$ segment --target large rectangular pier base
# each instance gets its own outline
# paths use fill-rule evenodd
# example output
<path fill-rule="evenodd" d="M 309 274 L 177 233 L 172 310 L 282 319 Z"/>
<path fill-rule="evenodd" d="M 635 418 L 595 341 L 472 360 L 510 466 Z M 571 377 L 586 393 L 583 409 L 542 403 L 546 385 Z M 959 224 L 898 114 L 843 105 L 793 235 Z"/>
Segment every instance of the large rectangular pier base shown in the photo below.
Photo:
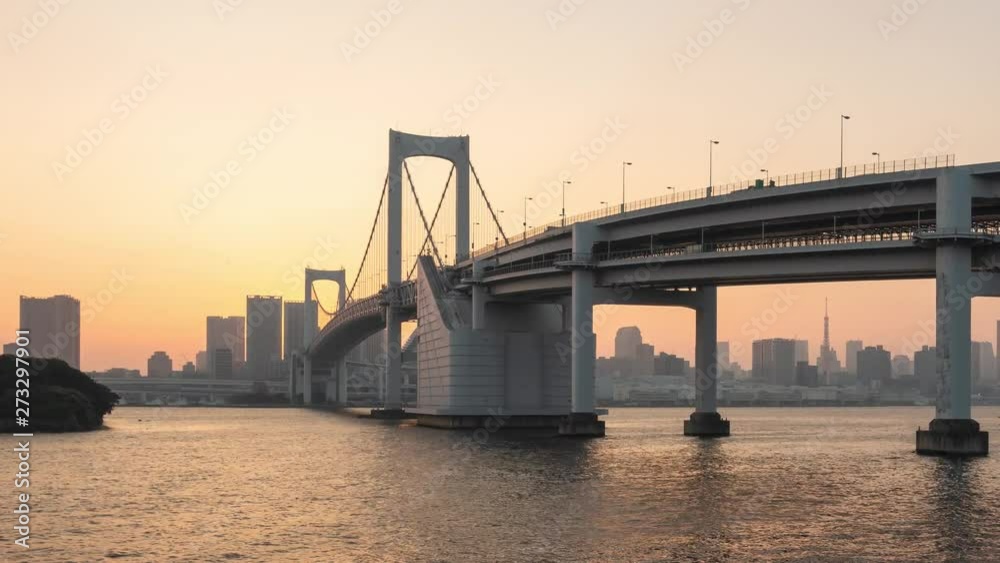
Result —
<path fill-rule="evenodd" d="M 684 421 L 684 436 L 711 437 L 723 437 L 730 436 L 730 424 L 729 420 L 723 419 L 719 413 L 715 412 L 695 412 L 690 415 L 689 419 Z"/>
<path fill-rule="evenodd" d="M 559 424 L 559 435 L 569 437 L 605 437 L 605 422 L 598 419 L 597 415 L 592 413 L 573 413 L 562 418 Z"/>
<path fill-rule="evenodd" d="M 416 414 L 417 425 L 422 426 L 447 429 L 471 429 L 486 428 L 490 430 L 509 429 L 557 429 L 562 416 L 556 415 L 450 415 Z"/>
<path fill-rule="evenodd" d="M 987 456 L 989 448 L 989 432 L 981 431 L 978 421 L 967 419 L 936 419 L 931 422 L 928 430 L 918 430 L 916 434 L 916 449 L 918 454 L 961 457 Z"/>

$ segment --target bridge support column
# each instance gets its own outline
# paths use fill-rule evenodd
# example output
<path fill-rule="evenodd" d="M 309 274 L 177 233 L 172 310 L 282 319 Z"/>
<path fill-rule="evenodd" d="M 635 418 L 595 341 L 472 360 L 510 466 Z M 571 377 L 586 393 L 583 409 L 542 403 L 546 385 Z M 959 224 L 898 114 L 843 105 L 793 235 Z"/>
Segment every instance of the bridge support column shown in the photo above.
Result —
<path fill-rule="evenodd" d="M 593 246 L 597 239 L 597 227 L 583 223 L 573 225 L 573 244 L 574 262 L 581 262 L 572 270 L 571 307 L 571 413 L 560 422 L 559 435 L 582 437 L 601 437 L 605 435 L 605 422 L 598 419 L 595 409 L 595 379 L 596 345 L 593 329 L 594 273 L 584 262 L 589 262 Z"/>
<path fill-rule="evenodd" d="M 730 436 L 730 422 L 722 418 L 717 411 L 717 381 L 720 370 L 717 359 L 717 289 L 714 285 L 698 288 L 698 304 L 696 308 L 695 397 L 695 411 L 684 423 L 684 434 L 688 436 L 711 437 Z"/>
<path fill-rule="evenodd" d="M 482 271 L 482 264 L 479 260 L 473 263 L 473 272 L 474 284 L 472 287 L 472 329 L 481 329 L 485 328 L 485 310 L 487 298 L 487 290 L 480 282 Z"/>
<path fill-rule="evenodd" d="M 386 326 L 385 349 L 386 360 L 385 367 L 385 378 L 383 404 L 382 409 L 373 409 L 370 414 L 374 418 L 397 419 L 404 416 L 401 399 L 402 372 L 401 365 L 401 323 L 398 309 L 391 303 L 386 309 Z"/>
<path fill-rule="evenodd" d="M 939 234 L 956 233 L 954 237 L 937 240 L 936 257 L 936 350 L 938 385 L 935 419 L 931 421 L 928 430 L 918 430 L 916 437 L 916 453 L 927 455 L 974 456 L 988 455 L 988 435 L 971 416 L 971 294 L 969 284 L 971 277 L 971 178 L 966 174 L 950 170 L 939 175 L 937 189 L 937 230 Z"/>
<path fill-rule="evenodd" d="M 295 404 L 295 395 L 296 387 L 295 383 L 297 364 L 296 360 L 297 354 L 293 351 L 289 356 L 289 378 L 287 391 L 289 399 L 289 404 Z"/>
<path fill-rule="evenodd" d="M 338 363 L 337 374 L 337 383 L 338 385 L 336 402 L 338 406 L 345 407 L 347 406 L 348 394 L 348 380 L 347 363 L 346 358 L 341 358 Z"/>
<path fill-rule="evenodd" d="M 312 405 L 312 360 L 307 356 L 303 356 L 303 405 Z"/>

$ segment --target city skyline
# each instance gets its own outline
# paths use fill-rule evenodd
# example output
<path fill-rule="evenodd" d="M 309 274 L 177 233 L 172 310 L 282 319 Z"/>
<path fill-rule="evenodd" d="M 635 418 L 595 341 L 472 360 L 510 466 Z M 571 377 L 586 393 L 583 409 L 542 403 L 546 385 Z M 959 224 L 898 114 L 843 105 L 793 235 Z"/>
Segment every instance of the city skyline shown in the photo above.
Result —
<path fill-rule="evenodd" d="M 195 365 L 198 354 L 205 353 L 209 374 L 212 369 L 212 356 L 209 350 L 216 344 L 232 349 L 233 370 L 239 374 L 249 363 L 249 350 L 247 317 L 235 315 L 229 316 L 208 315 L 201 320 L 207 323 L 207 341 L 203 340 L 203 348 L 192 351 L 165 351 L 178 367 L 190 362 Z M 934 323 L 919 320 L 914 326 L 914 331 L 905 336 L 881 335 L 870 340 L 849 335 L 840 340 L 830 339 L 841 370 L 851 374 L 851 342 L 863 342 L 865 347 L 869 341 L 888 350 L 892 356 L 905 355 L 912 361 L 924 345 L 933 345 Z M 286 346 L 289 342 L 298 343 L 302 340 L 300 334 L 288 335 L 289 323 L 283 316 L 291 309 L 296 311 L 295 318 L 301 320 L 302 301 L 281 302 L 278 297 L 246 295 L 244 313 L 257 315 L 269 324 L 270 337 L 274 338 L 273 330 L 278 329 L 279 344 L 272 343 L 268 353 L 276 351 L 283 360 L 287 353 Z M 806 343 L 810 352 L 815 345 L 813 340 L 784 333 L 777 328 L 785 324 L 768 324 L 765 318 L 745 323 L 736 337 L 726 339 L 726 334 L 720 331 L 719 341 L 728 343 L 728 360 L 749 370 L 752 363 L 753 341 L 775 339 L 787 339 Z M 621 329 L 633 326 L 646 331 L 639 337 L 642 343 L 652 345 L 657 352 L 664 352 L 686 358 L 693 358 L 694 348 L 692 341 L 689 350 L 671 348 L 648 338 L 651 333 L 655 339 L 659 334 L 640 325 L 625 323 L 611 331 L 595 330 L 598 341 L 597 356 L 615 357 L 615 339 Z M 973 332 L 973 345 L 984 341 L 996 349 L 1000 347 L 1000 319 L 982 323 L 996 330 L 980 339 Z M 135 365 L 118 364 L 95 367 L 84 366 L 84 371 L 103 371 L 111 369 L 140 369 L 147 365 L 149 354 L 164 350 L 156 348 L 146 352 L 141 362 Z M 791 297 L 796 301 L 800 298 L 795 289 L 807 285 L 834 285 L 830 284 L 798 284 L 794 286 L 775 286 L 775 296 L 786 299 Z M 273 314 L 262 315 L 259 303 L 260 298 L 277 304 Z M 829 325 L 823 320 L 821 334 L 825 334 L 830 324 L 832 333 L 836 331 L 837 317 L 829 317 Z M 20 296 L 32 301 L 60 298 L 76 299 L 67 295 L 58 295 L 46 298 Z M 828 299 L 823 297 L 823 317 L 829 314 Z M 86 333 L 86 323 L 78 319 L 78 332 Z M 819 358 L 807 355 L 808 364 L 816 366 Z M 80 345 L 76 351 L 77 357 L 81 356 Z M 672 310 L 656 309 L 660 313 Z M 720 290 L 720 304 L 724 301 Z M 824 339 L 820 338 L 820 351 Z M 974 325 L 976 317 L 974 308 L 973 313 Z M 685 313 L 674 308 L 673 312 Z"/>
<path fill-rule="evenodd" d="M 116 0 L 105 11 L 74 6 L 2 64 L 20 79 L 4 114 L 19 140 L 7 143 L 8 164 L 0 178 L 6 198 L 45 193 L 47 218 L 65 226 L 85 218 L 88 227 L 71 237 L 41 228 L 23 213 L 6 220 L 0 254 L 20 266 L 0 281 L 0 333 L 17 329 L 17 295 L 73 294 L 92 317 L 81 337 L 84 369 L 143 365 L 151 350 L 165 350 L 179 362 L 194 361 L 205 314 L 243 315 L 246 295 L 265 294 L 300 300 L 302 267 L 345 267 L 353 280 L 385 173 L 385 129 L 473 135 L 475 165 L 508 233 L 559 219 L 559 177 L 572 176 L 565 203 L 569 216 L 622 198 L 621 161 L 630 161 L 625 198 L 632 200 L 703 188 L 709 177 L 707 139 L 719 139 L 713 151 L 715 184 L 741 179 L 837 166 L 841 114 L 850 114 L 844 146 L 844 163 L 859 164 L 917 156 L 955 153 L 960 164 L 994 160 L 1000 145 L 993 132 L 1000 123 L 986 92 L 998 89 L 1000 77 L 976 70 L 990 67 L 989 22 L 1000 19 L 1000 7 L 987 2 L 968 12 L 928 3 L 895 33 L 876 25 L 892 17 L 892 2 L 850 2 L 827 6 L 732 4 L 738 19 L 696 57 L 685 52 L 707 22 L 718 19 L 721 7 L 691 2 L 668 6 L 650 2 L 629 9 L 589 2 L 564 21 L 549 21 L 538 6 L 409 6 L 358 55 L 344 56 L 358 28 L 371 20 L 371 8 L 358 5 L 311 5 L 309 21 L 295 20 L 295 34 L 263 42 L 255 31 L 291 17 L 278 6 L 245 4 L 221 19 L 205 6 L 178 5 L 167 19 Z M 895 352 L 933 317 L 933 280 L 719 288 L 719 337 L 743 345 L 732 357 L 746 364 L 751 341 L 741 328 L 766 314 L 781 291 L 792 290 L 803 302 L 761 334 L 822 341 L 816 313 L 827 294 L 840 313 L 832 337 L 840 350 L 847 335 L 867 341 L 889 333 L 883 344 Z M 616 327 L 639 324 L 656 347 L 691 356 L 694 338 L 689 311 L 621 307 L 598 335 L 598 353 L 608 354 Z M 454 17 L 477 19 L 484 15 L 522 30 L 518 45 L 499 49 L 470 28 L 452 29 Z M 755 68 L 785 48 L 803 19 L 830 22 L 809 32 L 790 63 L 797 71 L 760 74 Z M 59 175 L 52 169 L 105 118 L 114 128 L 75 168 Z M 412 167 L 415 184 L 430 199 L 444 183 L 449 165 L 432 159 L 415 159 Z M 976 299 L 973 306 L 973 339 L 991 342 L 1000 299 Z M 241 170 L 219 194 L 195 206 L 196 196 L 233 159 Z M 71 92 L 53 85 L 54 76 L 77 77 L 84 61 L 92 71 L 86 84 Z M 398 80 L 416 80 L 435 70 L 448 77 L 398 95 Z M 11 2 L 0 9 L 12 22 L 38 8 L 32 2 Z M 442 33 L 467 47 L 461 54 L 428 40 Z M 946 81 L 925 81 L 927 68 L 951 69 Z M 762 81 L 770 86 L 728 93 L 732 83 Z M 271 142 L 259 150 L 244 141 L 262 130 Z M 232 64 L 230 44 L 256 63 Z M 365 89 L 344 90 L 339 83 L 364 79 Z M 336 304 L 335 291 L 320 284 L 320 297 Z M 572 70 L 572 81 L 550 72 L 554 65 Z M 101 41 L 89 41 L 86 29 L 105 29 Z M 330 35 L 330 21 L 346 22 L 340 33 Z M 897 69 L 892 81 L 882 80 L 885 68 Z M 156 331 L 145 330 L 147 319 L 156 319 Z"/>

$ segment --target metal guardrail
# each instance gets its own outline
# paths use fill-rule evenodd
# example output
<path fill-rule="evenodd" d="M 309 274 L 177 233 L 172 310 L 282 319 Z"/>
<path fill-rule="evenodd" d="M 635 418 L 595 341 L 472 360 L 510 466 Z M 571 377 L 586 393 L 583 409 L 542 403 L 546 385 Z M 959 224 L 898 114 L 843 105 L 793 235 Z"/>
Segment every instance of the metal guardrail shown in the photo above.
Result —
<path fill-rule="evenodd" d="M 659 206 L 728 195 L 737 192 L 754 189 L 767 189 L 856 177 L 950 167 L 955 165 L 955 155 L 949 154 L 848 166 L 841 168 L 830 168 L 768 177 L 763 179 L 763 188 L 757 188 L 757 180 L 749 180 L 705 188 L 684 191 L 625 203 L 624 208 L 619 204 L 575 215 L 539 226 L 509 237 L 510 244 L 505 246 L 486 246 L 473 253 L 473 257 L 479 257 L 499 249 L 524 244 L 528 239 L 552 229 L 559 229 L 570 226 L 575 223 L 595 220 Z"/>

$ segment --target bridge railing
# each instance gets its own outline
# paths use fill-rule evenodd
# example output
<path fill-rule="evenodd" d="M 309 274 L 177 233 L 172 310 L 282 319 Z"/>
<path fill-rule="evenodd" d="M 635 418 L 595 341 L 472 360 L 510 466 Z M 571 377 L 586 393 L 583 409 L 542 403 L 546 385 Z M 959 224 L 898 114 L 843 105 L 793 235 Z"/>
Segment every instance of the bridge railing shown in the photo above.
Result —
<path fill-rule="evenodd" d="M 519 272 L 576 265 L 583 263 L 596 265 L 600 262 L 616 260 L 643 259 L 713 253 L 724 253 L 785 248 L 800 248 L 888 241 L 912 241 L 919 235 L 941 233 L 933 222 L 920 225 L 908 225 L 889 227 L 874 227 L 866 229 L 848 229 L 801 235 L 775 236 L 734 241 L 700 243 L 670 246 L 652 246 L 647 248 L 619 251 L 588 253 L 561 253 L 545 259 L 501 266 L 487 269 L 486 276 L 493 276 Z M 1000 237 L 1000 221 L 978 221 L 972 224 L 971 233 Z"/>
<path fill-rule="evenodd" d="M 713 187 L 675 192 L 666 195 L 629 202 L 624 205 L 617 204 L 560 219 L 528 230 L 509 238 L 511 245 L 522 244 L 528 239 L 550 230 L 568 227 L 575 223 L 596 220 L 620 214 L 671 204 L 722 196 L 751 189 L 766 189 L 871 175 L 897 173 L 955 166 L 955 155 L 947 154 L 906 159 L 830 168 L 780 175 L 769 175 L 764 178 L 730 183 Z M 496 246 L 486 246 L 472 254 L 476 257 L 495 251 Z"/>

